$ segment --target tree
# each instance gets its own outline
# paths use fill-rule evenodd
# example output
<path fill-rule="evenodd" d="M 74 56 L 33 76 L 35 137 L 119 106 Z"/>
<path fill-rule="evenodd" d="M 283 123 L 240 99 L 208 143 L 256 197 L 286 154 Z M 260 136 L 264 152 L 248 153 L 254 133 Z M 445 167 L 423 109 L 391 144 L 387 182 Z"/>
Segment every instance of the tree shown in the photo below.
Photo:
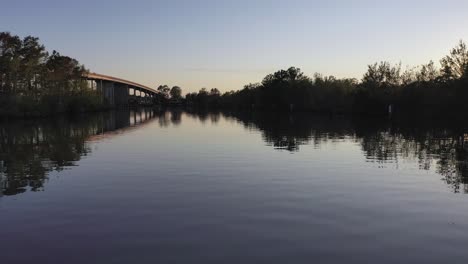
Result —
<path fill-rule="evenodd" d="M 368 71 L 363 75 L 362 83 L 366 86 L 374 86 L 378 87 L 383 86 L 398 86 L 401 82 L 401 78 L 400 74 L 401 70 L 401 63 L 393 66 L 388 62 L 379 62 L 381 63 L 376 63 L 372 65 L 368 65 Z"/>
<path fill-rule="evenodd" d="M 305 77 L 302 71 L 298 68 L 294 67 L 290 67 L 289 69 L 285 70 L 281 70 L 276 72 L 272 74 L 267 75 L 261 83 L 265 86 L 269 86 L 278 83 L 289 82 L 299 80 L 303 80 Z"/>
<path fill-rule="evenodd" d="M 0 32 L 0 80 L 1 90 L 7 93 L 12 92 L 16 92 L 16 88 L 18 84 L 20 63 L 20 52 L 22 44 L 21 39 L 17 36 L 13 36 L 8 32 Z"/>
<path fill-rule="evenodd" d="M 433 61 L 431 60 L 429 63 L 421 66 L 421 70 L 416 75 L 417 81 L 422 82 L 428 82 L 433 81 L 439 76 L 438 71 L 435 66 Z"/>
<path fill-rule="evenodd" d="M 212 88 L 210 91 L 210 95 L 213 96 L 219 96 L 221 95 L 220 91 L 216 88 Z"/>
<path fill-rule="evenodd" d="M 46 63 L 46 68 L 48 72 L 47 77 L 48 82 L 48 86 L 53 89 L 49 92 L 56 93 L 63 95 L 73 91 L 77 92 L 80 87 L 82 77 L 86 70 L 83 65 L 79 64 L 77 60 L 67 56 L 63 56 L 58 52 L 54 50 L 52 54 Z"/>
<path fill-rule="evenodd" d="M 401 74 L 400 78 L 401 80 L 401 84 L 405 86 L 415 82 L 417 81 L 417 74 L 415 68 L 408 68 Z"/>
<path fill-rule="evenodd" d="M 171 89 L 168 85 L 160 85 L 157 89 L 162 96 L 167 99 L 170 97 L 170 93 Z"/>
<path fill-rule="evenodd" d="M 445 57 L 441 60 L 441 70 L 442 76 L 444 80 L 450 80 L 459 79 L 467 76 L 468 72 L 468 50 L 466 45 L 461 39 L 459 43 L 460 44 L 451 50 L 450 54 Z"/>
<path fill-rule="evenodd" d="M 87 70 L 77 60 L 54 51 L 50 56 L 37 37 L 27 36 L 22 39 L 7 32 L 0 32 L 0 114 L 18 114 L 18 112 L 29 113 L 40 113 L 49 114 L 53 112 L 97 107 L 101 103 L 97 93 L 88 88 L 87 82 L 83 81 L 83 75 Z"/>
<path fill-rule="evenodd" d="M 172 99 L 174 99 L 178 100 L 182 98 L 182 89 L 178 86 L 174 86 L 170 91 L 170 95 Z"/>
<path fill-rule="evenodd" d="M 27 87 L 23 87 L 30 93 L 34 87 L 35 96 L 37 94 L 37 90 L 38 84 L 44 80 L 40 80 L 44 73 L 43 71 L 44 67 L 49 54 L 45 51 L 45 47 L 39 43 L 38 37 L 26 36 L 22 42 L 22 47 L 20 51 L 21 57 L 21 61 L 20 70 L 22 74 L 22 83 Z"/>
<path fill-rule="evenodd" d="M 207 89 L 203 87 L 203 88 L 200 89 L 198 94 L 201 95 L 205 96 L 209 94 L 208 93 Z"/>

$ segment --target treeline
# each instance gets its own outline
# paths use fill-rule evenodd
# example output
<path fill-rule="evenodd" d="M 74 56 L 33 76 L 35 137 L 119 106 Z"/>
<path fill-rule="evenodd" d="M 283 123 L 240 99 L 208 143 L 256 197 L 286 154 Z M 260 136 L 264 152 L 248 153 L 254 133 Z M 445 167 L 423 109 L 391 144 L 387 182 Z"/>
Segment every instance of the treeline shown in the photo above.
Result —
<path fill-rule="evenodd" d="M 77 60 L 54 51 L 50 55 L 37 37 L 29 36 L 22 39 L 18 36 L 13 35 L 8 32 L 0 32 L 0 115 L 44 115 L 68 111 L 92 110 L 100 107 L 101 101 L 96 91 L 89 89 L 87 83 L 81 77 L 87 70 Z"/>
<path fill-rule="evenodd" d="M 174 86 L 171 88 L 167 85 L 161 85 L 155 89 L 159 92 L 156 96 L 156 102 L 161 105 L 181 105 L 184 101 L 182 93 L 182 88 L 178 86 Z"/>
<path fill-rule="evenodd" d="M 468 110 L 468 105 L 465 101 L 468 97 L 468 51 L 465 43 L 461 41 L 458 45 L 451 50 L 450 54 L 440 60 L 440 68 L 432 60 L 427 64 L 412 68 L 402 69 L 401 64 L 393 65 L 388 62 L 381 62 L 370 65 L 361 80 L 350 78 L 338 78 L 316 74 L 312 78 L 304 75 L 299 68 L 292 67 L 286 70 L 281 70 L 266 76 L 261 83 L 246 85 L 241 91 L 232 91 L 221 94 L 217 88 L 209 90 L 203 88 L 197 93 L 186 94 L 185 105 L 202 108 L 223 108 L 235 110 L 306 111 L 341 113 L 354 113 L 378 115 L 388 113 L 390 109 L 394 113 L 421 113 L 432 114 L 452 112 L 462 112 Z"/>

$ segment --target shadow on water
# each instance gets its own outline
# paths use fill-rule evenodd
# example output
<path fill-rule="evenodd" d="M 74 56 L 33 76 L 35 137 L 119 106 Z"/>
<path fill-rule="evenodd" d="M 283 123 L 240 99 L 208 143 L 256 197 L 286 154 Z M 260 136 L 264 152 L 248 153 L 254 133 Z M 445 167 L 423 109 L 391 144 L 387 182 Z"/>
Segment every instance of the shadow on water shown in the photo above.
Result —
<path fill-rule="evenodd" d="M 42 191 L 48 175 L 51 171 L 60 171 L 73 166 L 84 156 L 90 155 L 91 151 L 89 141 L 98 140 L 111 136 L 115 133 L 123 133 L 129 129 L 135 128 L 144 124 L 157 116 L 155 111 L 147 109 L 132 111 L 117 111 L 102 113 L 94 115 L 71 118 L 63 117 L 53 120 L 22 121 L 0 124 L 0 195 L 14 195 L 28 191 Z"/>
<path fill-rule="evenodd" d="M 242 125 L 245 129 L 261 131 L 264 142 L 278 151 L 299 152 L 302 146 L 310 145 L 318 149 L 328 143 L 352 142 L 360 147 L 367 161 L 382 165 L 391 164 L 398 168 L 399 164 L 406 160 L 412 160 L 418 162 L 420 170 L 433 170 L 442 176 L 442 180 L 448 184 L 456 193 L 468 193 L 468 129 L 460 122 L 435 122 L 431 120 L 422 120 L 352 119 L 343 117 L 315 116 L 304 114 L 251 114 L 208 112 L 185 112 L 178 110 L 167 112 L 156 112 L 152 110 L 122 111 L 104 113 L 70 120 L 64 118 L 53 121 L 38 121 L 20 122 L 0 125 L 0 195 L 14 195 L 28 191 L 42 191 L 49 172 L 58 171 L 75 166 L 80 159 L 91 154 L 89 142 L 125 132 L 142 126 L 152 120 L 157 121 L 160 127 L 179 126 L 185 118 L 196 120 L 201 123 L 217 124 L 222 119 L 236 122 Z"/>

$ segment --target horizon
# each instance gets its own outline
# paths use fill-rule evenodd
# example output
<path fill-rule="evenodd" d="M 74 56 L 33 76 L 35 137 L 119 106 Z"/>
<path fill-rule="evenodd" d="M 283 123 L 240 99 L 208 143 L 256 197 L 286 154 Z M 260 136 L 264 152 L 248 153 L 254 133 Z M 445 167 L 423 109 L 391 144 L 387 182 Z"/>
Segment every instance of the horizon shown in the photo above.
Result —
<path fill-rule="evenodd" d="M 185 93 L 198 91 L 201 87 L 217 88 L 222 92 L 241 89 L 246 84 L 260 82 L 266 75 L 291 66 L 301 68 L 306 75 L 311 76 L 315 73 L 334 76 L 361 79 L 369 64 L 387 60 L 393 64 L 401 62 L 403 68 L 421 65 L 432 60 L 436 63 L 454 47 L 460 39 L 468 40 L 468 32 L 463 30 L 468 21 L 463 11 L 468 7 L 468 3 L 456 0 L 443 3 L 406 3 L 402 1 L 386 2 L 360 1 L 353 3 L 334 1 L 323 3 L 300 0 L 284 3 L 277 1 L 236 2 L 218 1 L 205 1 L 198 3 L 183 1 L 141 1 L 130 3 L 119 1 L 93 3 L 87 0 L 77 3 L 48 0 L 40 3 L 29 1 L 18 1 L 3 5 L 4 14 L 0 18 L 0 31 L 8 31 L 21 37 L 32 35 L 39 38 L 49 52 L 56 50 L 65 55 L 76 58 L 91 71 L 137 82 L 152 87 L 161 85 L 180 86 Z"/>

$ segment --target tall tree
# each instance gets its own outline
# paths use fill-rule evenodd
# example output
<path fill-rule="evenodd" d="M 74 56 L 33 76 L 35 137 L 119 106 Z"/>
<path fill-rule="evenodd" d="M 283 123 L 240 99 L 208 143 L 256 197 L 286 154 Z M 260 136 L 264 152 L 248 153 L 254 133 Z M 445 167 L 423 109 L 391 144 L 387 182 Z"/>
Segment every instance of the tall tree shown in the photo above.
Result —
<path fill-rule="evenodd" d="M 170 94 L 171 98 L 176 99 L 178 100 L 182 98 L 182 90 L 179 86 L 175 86 L 170 90 Z"/>
<path fill-rule="evenodd" d="M 456 47 L 451 50 L 450 54 L 445 57 L 441 60 L 441 70 L 442 76 L 445 80 L 449 80 L 458 79 L 462 77 L 466 77 L 468 73 L 468 50 L 466 44 L 461 40 Z"/>
<path fill-rule="evenodd" d="M 210 91 L 210 95 L 213 96 L 220 96 L 221 93 L 220 92 L 217 88 L 212 88 Z"/>
<path fill-rule="evenodd" d="M 372 65 L 368 65 L 368 71 L 363 75 L 362 83 L 366 85 L 379 87 L 382 86 L 396 86 L 401 84 L 401 75 L 400 77 L 401 69 L 401 63 L 393 66 L 388 62 L 379 62 L 381 63 L 376 63 Z"/>
<path fill-rule="evenodd" d="M 160 85 L 157 89 L 162 96 L 167 99 L 170 97 L 170 92 L 171 88 L 167 85 Z"/>
<path fill-rule="evenodd" d="M 26 92 L 31 93 L 34 87 L 34 95 L 37 95 L 37 88 L 40 81 L 41 74 L 43 74 L 43 68 L 48 56 L 44 46 L 39 43 L 39 39 L 36 37 L 28 36 L 23 39 L 22 46 L 20 53 L 21 55 L 21 60 L 20 69 L 22 76 L 22 82 L 25 86 Z"/>
<path fill-rule="evenodd" d="M 67 56 L 63 56 L 59 53 L 57 51 L 53 51 L 46 64 L 46 66 L 48 73 L 47 77 L 48 85 L 53 89 L 50 92 L 62 95 L 73 91 L 76 92 L 80 88 L 82 75 L 86 72 L 86 70 L 83 65 L 80 65 L 77 60 L 74 59 Z"/>
<path fill-rule="evenodd" d="M 428 64 L 422 65 L 420 70 L 419 73 L 417 73 L 416 77 L 419 82 L 427 82 L 434 81 L 439 75 L 437 68 L 435 66 L 434 62 L 431 60 Z"/>
<path fill-rule="evenodd" d="M 20 68 L 21 59 L 20 52 L 22 44 L 21 40 L 18 36 L 14 36 L 7 32 L 1 32 L 0 35 L 0 84 L 3 92 L 9 93 L 12 92 L 16 92 L 16 88 L 18 83 Z"/>

